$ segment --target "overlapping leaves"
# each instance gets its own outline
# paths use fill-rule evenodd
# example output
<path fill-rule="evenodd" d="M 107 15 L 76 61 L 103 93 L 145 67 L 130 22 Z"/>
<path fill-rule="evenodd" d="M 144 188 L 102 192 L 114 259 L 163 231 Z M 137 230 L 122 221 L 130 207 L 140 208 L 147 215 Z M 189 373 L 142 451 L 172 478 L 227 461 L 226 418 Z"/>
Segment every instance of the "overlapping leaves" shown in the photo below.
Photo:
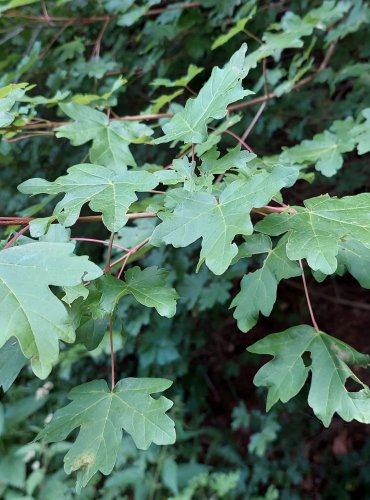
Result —
<path fill-rule="evenodd" d="M 354 196 L 350 196 L 339 199 L 325 195 L 304 201 L 305 208 L 295 207 L 296 213 L 271 214 L 257 224 L 256 229 L 271 236 L 275 236 L 289 232 L 286 248 L 287 255 L 291 260 L 306 259 L 312 270 L 318 270 L 325 274 L 333 274 L 337 268 L 337 257 L 339 250 L 339 242 L 344 238 L 348 237 L 370 249 L 370 193 L 364 193 Z"/>
<path fill-rule="evenodd" d="M 242 179 L 234 181 L 224 189 L 218 199 L 213 195 L 204 191 L 179 193 L 178 202 L 173 212 L 164 212 L 160 215 L 163 221 L 155 230 L 151 239 L 152 245 L 171 244 L 175 247 L 185 247 L 202 237 L 202 248 L 200 256 L 200 262 L 204 261 L 212 272 L 216 274 L 221 274 L 226 270 L 237 253 L 237 246 L 233 241 L 236 235 L 249 235 L 254 231 L 250 218 L 252 208 L 262 207 L 284 187 L 293 184 L 297 177 L 297 169 L 276 166 L 271 173 L 264 171 Z"/>
<path fill-rule="evenodd" d="M 275 357 L 258 371 L 254 379 L 256 385 L 268 388 L 267 409 L 271 408 L 277 401 L 287 402 L 301 390 L 311 371 L 311 384 L 308 398 L 308 402 L 317 417 L 321 419 L 325 426 L 329 425 L 335 412 L 346 421 L 357 420 L 364 423 L 370 423 L 370 390 L 355 374 L 348 365 L 369 366 L 370 357 L 360 353 L 345 343 L 323 332 L 316 332 L 313 327 L 306 325 L 300 325 L 279 333 L 269 335 L 248 348 L 249 351 L 258 354 L 268 354 Z M 358 391 L 352 391 L 346 388 L 349 378 L 363 388 Z M 311 356 L 311 360 L 307 367 L 301 355 L 308 352 Z"/>
<path fill-rule="evenodd" d="M 167 284 L 167 279 L 168 273 L 163 269 L 159 269 L 155 266 L 146 268 L 142 270 L 136 265 L 125 273 L 125 279 L 122 281 L 110 275 L 104 276 L 99 283 L 99 288 L 102 293 L 100 305 L 107 313 L 112 313 L 119 299 L 127 295 L 133 295 L 138 302 L 147 307 L 154 307 L 161 316 L 172 317 L 176 311 L 176 300 L 178 297 L 176 290 Z"/>
<path fill-rule="evenodd" d="M 54 214 L 62 224 L 68 227 L 74 224 L 78 218 L 83 205 L 87 203 L 93 211 L 102 213 L 103 222 L 110 231 L 119 231 L 127 222 L 126 214 L 131 204 L 138 199 L 135 192 L 143 192 L 154 188 L 158 182 L 155 176 L 145 171 L 128 171 L 118 174 L 114 171 L 100 165 L 82 164 L 69 168 L 67 176 L 62 176 L 52 182 L 41 179 L 30 179 L 19 186 L 20 192 L 28 194 L 56 194 L 64 192 L 65 196 L 55 207 Z"/>
<path fill-rule="evenodd" d="M 241 289 L 232 302 L 231 307 L 236 307 L 233 317 L 237 320 L 239 329 L 245 332 L 251 329 L 257 323 L 259 312 L 269 317 L 276 299 L 277 288 L 279 281 L 300 275 L 301 271 L 297 263 L 288 259 L 286 253 L 285 247 L 287 238 L 283 237 L 273 249 L 270 238 L 257 234 L 257 233 L 246 239 L 246 242 L 243 247 L 243 251 L 250 251 L 252 255 L 267 253 L 266 257 L 261 268 L 244 276 L 241 282 Z"/>
<path fill-rule="evenodd" d="M 56 136 L 68 138 L 74 146 L 84 144 L 92 140 L 93 142 L 90 152 L 90 158 L 91 162 L 106 166 L 114 170 L 118 173 L 122 173 L 129 166 L 136 166 L 136 162 L 130 150 L 129 146 L 131 143 L 140 142 L 145 138 L 153 134 L 153 130 L 143 124 L 135 122 L 125 122 L 118 120 L 110 120 L 106 114 L 86 106 L 74 103 L 69 103 L 65 104 L 60 104 L 61 110 L 75 121 L 62 126 L 56 130 Z"/>

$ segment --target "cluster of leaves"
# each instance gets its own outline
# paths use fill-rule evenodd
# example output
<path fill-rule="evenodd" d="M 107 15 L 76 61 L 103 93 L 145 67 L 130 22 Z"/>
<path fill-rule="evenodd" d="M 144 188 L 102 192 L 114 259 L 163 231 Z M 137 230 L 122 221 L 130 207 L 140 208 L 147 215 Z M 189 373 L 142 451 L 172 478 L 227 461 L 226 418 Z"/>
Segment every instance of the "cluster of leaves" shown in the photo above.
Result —
<path fill-rule="evenodd" d="M 77 492 L 101 475 L 109 475 L 120 458 L 121 444 L 131 437 L 137 448 L 148 453 L 134 456 L 137 463 L 155 460 L 158 453 L 151 445 L 169 445 L 175 443 L 175 425 L 168 413 L 174 403 L 161 394 L 187 372 L 187 359 L 182 359 L 181 348 L 192 331 L 175 332 L 176 301 L 182 319 L 228 303 L 240 330 L 247 333 L 257 322 L 260 314 L 271 315 L 281 280 L 302 276 L 313 326 L 296 325 L 281 333 L 267 335 L 249 348 L 250 352 L 274 356 L 255 375 L 255 385 L 268 388 L 267 409 L 279 401 L 288 402 L 301 391 L 311 373 L 308 404 L 326 427 L 337 413 L 343 420 L 370 423 L 370 389 L 349 366 L 368 366 L 370 358 L 318 328 L 307 294 L 304 262 L 317 281 L 348 272 L 365 288 L 370 288 L 370 193 L 362 192 L 338 198 L 336 192 L 299 200 L 294 207 L 284 203 L 300 184 L 331 177 L 354 167 L 363 170 L 370 147 L 370 109 L 363 75 L 368 68 L 369 49 L 362 49 L 355 64 L 342 65 L 354 44 L 369 33 L 370 11 L 367 3 L 327 0 L 304 11 L 299 0 L 284 14 L 270 3 L 256 8 L 255 2 L 215 2 L 166 5 L 157 1 L 124 2 L 100 1 L 88 15 L 82 2 L 56 1 L 50 13 L 45 2 L 23 1 L 4 2 L 0 9 L 6 34 L 0 106 L 1 151 L 7 163 L 15 159 L 17 166 L 5 173 L 19 185 L 16 197 L 11 182 L 2 203 L 1 225 L 9 226 L 0 255 L 1 386 L 7 391 L 19 374 L 30 370 L 40 379 L 54 376 L 55 370 L 65 378 L 82 362 L 106 353 L 110 358 L 110 386 L 96 375 L 77 377 L 66 407 L 56 400 L 52 418 L 36 437 L 44 443 L 63 443 L 65 473 L 77 472 Z M 222 496 L 248 491 L 241 465 L 226 474 L 198 469 L 192 480 L 176 483 L 178 462 L 164 457 L 159 473 L 175 498 L 190 498 L 202 489 Z M 280 426 L 274 421 L 250 440 L 249 451 L 263 457 L 268 441 L 274 441 Z M 137 369 L 119 369 L 118 361 L 135 355 L 135 337 L 145 332 Z M 79 256 L 89 243 L 104 243 L 107 252 Z M 98 224 L 98 233 L 78 232 L 83 222 Z M 244 132 L 249 107 L 259 104 L 259 109 Z M 30 496 L 43 479 L 40 474 L 26 486 Z M 161 368 L 177 362 L 177 370 L 164 370 L 169 378 L 162 378 Z M 7 241 L 6 237 L 19 224 L 26 226 Z M 79 433 L 72 444 L 64 441 L 77 428 Z M 170 94 L 157 94 L 160 88 L 177 89 Z M 125 470 L 121 485 L 132 485 Z M 349 379 L 361 388 L 356 391 L 348 388 Z M 92 40 L 92 53 L 87 55 L 86 40 Z M 27 415 L 38 409 L 36 404 L 27 406 Z M 24 194 L 38 197 L 33 206 Z M 264 498 L 276 498 L 273 487 Z M 8 47 L 18 47 L 19 58 Z M 221 26 L 224 34 L 215 36 Z"/>

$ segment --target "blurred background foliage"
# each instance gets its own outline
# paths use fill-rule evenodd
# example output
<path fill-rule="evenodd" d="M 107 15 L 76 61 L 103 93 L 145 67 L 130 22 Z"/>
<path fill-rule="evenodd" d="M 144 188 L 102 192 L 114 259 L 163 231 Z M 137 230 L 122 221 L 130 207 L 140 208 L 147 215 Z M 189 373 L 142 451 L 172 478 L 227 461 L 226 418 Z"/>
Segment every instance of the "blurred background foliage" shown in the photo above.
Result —
<path fill-rule="evenodd" d="M 308 319 L 299 278 L 283 284 L 271 318 L 262 318 L 250 334 L 239 333 L 228 309 L 229 298 L 245 268 L 234 267 L 221 277 L 212 277 L 205 267 L 195 275 L 194 245 L 180 251 L 159 248 L 139 257 L 145 266 L 156 265 L 172 270 L 170 277 L 181 297 L 176 318 L 164 319 L 127 298 L 121 305 L 113 328 L 118 376 L 159 376 L 176 381 L 168 395 L 175 403 L 172 415 L 176 422 L 178 438 L 175 446 L 138 451 L 129 437 L 124 438 L 116 467 L 111 477 L 100 476 L 77 497 L 72 480 L 62 472 L 62 456 L 69 446 L 68 442 L 49 445 L 31 442 L 37 432 L 50 417 L 51 408 L 65 404 L 67 390 L 92 378 L 107 378 L 110 368 L 108 338 L 89 352 L 80 343 L 62 352 L 61 361 L 46 383 L 33 379 L 24 368 L 17 384 L 0 397 L 0 497 L 6 500 L 57 499 L 241 499 L 368 498 L 370 494 L 370 428 L 335 418 L 329 429 L 324 429 L 298 396 L 286 406 L 278 405 L 266 415 L 262 393 L 251 384 L 260 360 L 246 352 L 246 347 L 262 336 Z M 333 121 L 356 115 L 370 104 L 370 12 L 368 2 L 359 0 L 326 2 L 306 0 L 277 1 L 215 0 L 181 3 L 152 0 L 58 0 L 52 1 L 14 0 L 0 2 L 0 86 L 26 81 L 33 85 L 18 110 L 17 123 L 40 117 L 52 121 L 62 121 L 56 103 L 65 100 L 109 108 L 114 116 L 173 111 L 202 86 L 213 66 L 223 64 L 245 40 L 251 52 L 257 49 L 264 34 L 289 11 L 301 17 L 318 8 L 333 16 L 320 25 L 320 15 L 312 35 L 303 38 L 302 45 L 266 59 L 266 82 L 259 65 L 246 77 L 245 86 L 261 96 L 270 89 L 282 95 L 269 100 L 247 140 L 259 156 L 279 154 L 282 146 L 292 146 L 330 127 Z M 30 207 L 28 198 L 17 192 L 16 185 L 29 178 L 41 175 L 53 180 L 71 165 L 84 161 L 88 146 L 72 147 L 68 141 L 45 133 L 28 138 L 8 137 L 0 143 L 0 214 L 6 215 L 48 214 L 48 200 Z M 370 318 L 370 302 L 352 277 L 328 279 L 322 286 L 310 283 L 320 325 L 335 325 L 338 337 L 364 352 L 368 349 L 367 330 Z M 338 175 L 328 178 L 316 173 L 313 183 L 302 180 L 287 196 L 288 203 L 301 203 L 303 199 L 320 193 L 351 194 L 370 190 L 370 169 L 367 159 L 351 151 Z M 165 148 L 136 145 L 132 147 L 138 165 L 169 163 L 174 155 Z M 137 221 L 122 230 L 122 240 L 129 246 L 143 240 L 151 231 L 152 221 Z M 241 136 L 258 109 L 258 105 L 243 108 L 233 130 Z M 74 236 L 107 238 L 101 226 L 78 224 Z M 104 249 L 81 243 L 80 251 L 103 263 Z M 321 66 L 333 39 L 335 48 L 327 65 L 306 83 L 292 88 Z M 99 339 L 107 325 L 86 323 L 86 332 L 94 328 Z M 225 149 L 235 145 L 235 139 L 225 135 L 221 146 Z"/>

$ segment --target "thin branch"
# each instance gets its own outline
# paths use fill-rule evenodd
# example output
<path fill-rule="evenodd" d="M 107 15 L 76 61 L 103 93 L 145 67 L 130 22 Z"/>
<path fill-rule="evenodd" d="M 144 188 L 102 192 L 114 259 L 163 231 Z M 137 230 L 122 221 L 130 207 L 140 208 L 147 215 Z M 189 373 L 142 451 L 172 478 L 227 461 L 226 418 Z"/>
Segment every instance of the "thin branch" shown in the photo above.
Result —
<path fill-rule="evenodd" d="M 0 217 L 0 226 L 19 225 L 24 225 L 35 219 L 34 217 L 14 217 L 8 216 L 10 217 Z M 152 218 L 157 217 L 157 214 L 153 212 L 144 212 L 140 213 L 136 213 L 126 214 L 127 220 L 132 220 L 140 218 Z M 99 222 L 103 219 L 101 215 L 95 215 L 93 216 L 82 216 L 77 219 L 77 222 Z"/>
<path fill-rule="evenodd" d="M 8 248 L 22 235 L 29 229 L 29 225 L 27 225 L 18 232 L 6 243 L 2 249 L 2 250 L 6 250 Z"/>
<path fill-rule="evenodd" d="M 311 303 L 307 285 L 303 267 L 302 260 L 299 260 L 299 264 L 302 270 L 302 280 L 305 294 L 308 307 L 312 323 L 317 333 L 321 332 L 320 331 L 314 315 L 312 305 Z"/>
<path fill-rule="evenodd" d="M 89 242 L 101 244 L 108 246 L 109 245 L 109 241 L 96 239 L 91 238 L 77 237 L 72 237 L 71 240 L 83 242 Z M 124 251 L 129 251 L 130 249 L 114 243 L 113 242 L 112 247 L 117 248 Z"/>
<path fill-rule="evenodd" d="M 131 254 L 129 251 L 126 255 L 122 265 L 117 275 L 117 279 L 120 279 L 123 272 L 125 268 L 129 258 Z"/>
<path fill-rule="evenodd" d="M 45 56 L 54 44 L 58 39 L 63 32 L 72 24 L 71 22 L 67 22 L 52 38 L 49 43 L 42 52 L 39 57 L 40 57 L 40 59 L 44 58 Z"/>
<path fill-rule="evenodd" d="M 151 9 L 147 11 L 145 15 L 150 16 L 154 16 L 163 13 L 167 12 L 169 10 L 189 9 L 194 8 L 201 6 L 201 2 L 191 2 L 187 3 L 174 5 L 167 5 L 166 7 L 162 8 Z"/>
<path fill-rule="evenodd" d="M 322 62 L 318 68 L 313 70 L 313 73 L 300 81 L 292 87 L 292 91 L 298 90 L 305 85 L 311 81 L 322 71 L 326 68 L 333 54 L 337 41 L 333 41 L 329 46 L 326 54 Z M 278 98 L 286 94 L 279 96 L 274 92 L 265 95 L 248 101 L 237 104 L 232 105 L 227 108 L 231 111 L 235 111 L 276 98 Z"/>
<path fill-rule="evenodd" d="M 107 17 L 111 20 L 117 18 L 117 15 L 107 16 L 74 17 L 58 16 L 47 16 L 26 15 L 14 10 L 3 13 L 3 17 L 10 18 L 19 18 L 41 23 L 45 23 L 49 24 L 50 22 L 55 23 L 71 21 L 73 25 L 83 25 L 92 24 L 98 22 L 105 21 Z M 165 12 L 168 10 L 183 10 L 193 8 L 200 6 L 200 2 L 190 2 L 192 3 L 187 3 L 172 5 L 162 8 L 150 9 L 142 15 L 146 16 L 154 16 Z"/>
<path fill-rule="evenodd" d="M 155 114 L 151 114 L 131 115 L 126 115 L 119 117 L 115 118 L 119 120 L 130 121 L 141 121 L 141 120 L 145 121 L 154 120 L 162 118 L 173 117 L 175 113 L 159 113 Z"/>
<path fill-rule="evenodd" d="M 112 315 L 110 315 L 109 318 L 109 328 L 110 344 L 111 364 L 111 390 L 113 391 L 115 387 L 115 360 L 114 356 L 113 335 L 113 322 Z"/>
<path fill-rule="evenodd" d="M 233 132 L 228 129 L 226 129 L 221 133 L 225 133 L 235 138 L 243 147 L 249 151 L 249 152 L 254 153 L 254 152 L 250 146 L 239 136 Z"/>
<path fill-rule="evenodd" d="M 248 136 L 255 126 L 258 120 L 262 114 L 267 104 L 267 100 L 265 100 L 261 105 L 258 110 L 252 121 L 241 137 L 244 142 Z M 263 61 L 262 65 L 263 69 L 264 87 L 264 95 L 267 96 L 268 94 L 268 87 L 267 74 L 266 63 L 267 59 L 265 58 Z"/>
<path fill-rule="evenodd" d="M 133 254 L 145 245 L 150 239 L 150 237 L 148 237 L 136 246 L 134 247 L 128 252 L 129 256 L 133 255 Z M 127 256 L 127 254 L 124 255 L 112 263 L 110 267 L 111 269 L 122 262 L 124 262 Z"/>
<path fill-rule="evenodd" d="M 114 231 L 112 231 L 109 241 L 108 246 L 107 256 L 105 269 L 104 272 L 107 273 L 108 273 L 110 269 L 111 259 L 112 250 L 114 238 Z"/>
<path fill-rule="evenodd" d="M 45 1 L 43 0 L 41 0 L 42 9 L 44 14 L 45 21 L 50 25 L 52 25 L 53 24 L 48 13 L 48 12 Z"/>
<path fill-rule="evenodd" d="M 95 56 L 98 57 L 100 56 L 101 43 L 105 32 L 107 28 L 110 21 L 110 17 L 108 16 L 107 16 L 99 33 L 95 43 L 93 49 L 91 56 L 91 58 Z"/>

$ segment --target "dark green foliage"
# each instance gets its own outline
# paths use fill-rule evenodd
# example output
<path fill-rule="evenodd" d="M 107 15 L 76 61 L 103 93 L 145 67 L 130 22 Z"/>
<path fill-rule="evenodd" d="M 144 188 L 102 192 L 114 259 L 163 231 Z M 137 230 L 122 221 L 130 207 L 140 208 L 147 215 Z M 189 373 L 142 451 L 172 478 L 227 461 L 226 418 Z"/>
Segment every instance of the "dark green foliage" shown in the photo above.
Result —
<path fill-rule="evenodd" d="M 370 189 L 369 6 L 366 1 L 258 2 L 252 0 L 185 2 L 150 0 L 55 0 L 5 0 L 0 3 L 1 38 L 0 117 L 0 221 L 2 232 L 0 259 L 0 435 L 0 497 L 6 500 L 64 498 L 96 499 L 174 500 L 222 498 L 235 499 L 368 498 L 370 483 L 363 471 L 370 455 L 367 426 L 370 422 L 369 358 L 350 337 L 341 339 L 330 311 L 320 316 L 319 329 L 314 315 L 307 312 L 306 280 L 339 284 L 355 277 L 357 289 L 370 287 Z M 323 299 L 345 305 L 347 300 L 322 294 Z M 263 362 L 245 350 L 271 356 Z M 339 417 L 352 424 L 351 438 Z M 363 312 L 368 305 L 352 301 Z"/>

